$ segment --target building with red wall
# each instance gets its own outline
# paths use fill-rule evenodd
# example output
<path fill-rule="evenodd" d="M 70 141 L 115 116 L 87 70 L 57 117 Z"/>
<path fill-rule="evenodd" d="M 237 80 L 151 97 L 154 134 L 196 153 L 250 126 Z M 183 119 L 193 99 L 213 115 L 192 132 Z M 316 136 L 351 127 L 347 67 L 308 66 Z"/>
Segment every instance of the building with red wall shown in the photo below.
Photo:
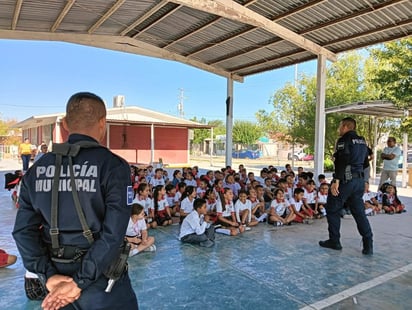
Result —
<path fill-rule="evenodd" d="M 199 128 L 210 128 L 210 126 L 190 121 L 185 119 L 154 111 L 134 106 L 124 107 L 107 108 L 107 127 L 106 136 L 102 144 L 131 163 L 149 164 L 161 161 L 167 164 L 185 164 L 189 162 L 190 129 Z M 67 139 L 68 133 L 62 126 L 62 120 L 64 113 L 57 114 L 33 116 L 12 126 L 18 128 L 22 128 L 22 137 L 28 137 L 32 143 L 37 145 L 43 142 L 47 144 L 64 142 Z"/>

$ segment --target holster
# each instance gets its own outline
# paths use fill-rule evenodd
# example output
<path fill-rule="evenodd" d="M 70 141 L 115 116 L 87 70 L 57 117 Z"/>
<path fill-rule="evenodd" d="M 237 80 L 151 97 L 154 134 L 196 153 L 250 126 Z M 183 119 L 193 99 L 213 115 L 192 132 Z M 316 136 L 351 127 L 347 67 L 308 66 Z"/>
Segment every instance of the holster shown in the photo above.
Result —
<path fill-rule="evenodd" d="M 128 240 L 124 240 L 119 250 L 118 254 L 116 258 L 108 267 L 104 274 L 107 278 L 116 280 L 120 278 L 122 275 L 127 269 L 127 261 L 131 247 L 131 245 L 126 241 Z"/>
<path fill-rule="evenodd" d="M 344 183 L 346 183 L 352 180 L 353 178 L 351 170 L 351 165 L 347 165 L 345 168 L 344 181 L 343 179 Z"/>

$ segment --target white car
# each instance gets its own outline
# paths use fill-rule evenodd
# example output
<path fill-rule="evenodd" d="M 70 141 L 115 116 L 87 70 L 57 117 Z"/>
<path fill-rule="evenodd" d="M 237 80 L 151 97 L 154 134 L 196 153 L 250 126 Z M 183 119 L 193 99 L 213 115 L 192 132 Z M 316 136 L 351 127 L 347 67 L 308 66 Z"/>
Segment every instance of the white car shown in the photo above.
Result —
<path fill-rule="evenodd" d="M 306 153 L 303 152 L 303 150 L 299 150 L 301 151 L 296 151 L 293 155 L 293 159 L 296 160 L 302 161 L 305 156 L 306 156 Z M 292 153 L 290 153 L 292 152 L 288 153 L 288 160 L 292 160 Z"/>

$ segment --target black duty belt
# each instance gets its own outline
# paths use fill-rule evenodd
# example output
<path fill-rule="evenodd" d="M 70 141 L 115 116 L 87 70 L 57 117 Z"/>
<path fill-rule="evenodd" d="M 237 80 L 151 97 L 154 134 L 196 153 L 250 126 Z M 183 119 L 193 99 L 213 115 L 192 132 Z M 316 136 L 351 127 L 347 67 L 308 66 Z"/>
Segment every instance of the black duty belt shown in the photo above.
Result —
<path fill-rule="evenodd" d="M 353 180 L 355 178 L 364 178 L 364 173 L 362 172 L 353 172 L 351 173 L 352 175 Z"/>
<path fill-rule="evenodd" d="M 50 244 L 49 249 L 49 251 L 51 255 L 51 259 L 53 262 L 60 263 L 67 263 L 67 264 L 71 263 L 80 262 L 83 256 L 87 253 L 88 249 L 83 249 L 73 246 L 61 246 L 57 249 L 53 248 Z"/>

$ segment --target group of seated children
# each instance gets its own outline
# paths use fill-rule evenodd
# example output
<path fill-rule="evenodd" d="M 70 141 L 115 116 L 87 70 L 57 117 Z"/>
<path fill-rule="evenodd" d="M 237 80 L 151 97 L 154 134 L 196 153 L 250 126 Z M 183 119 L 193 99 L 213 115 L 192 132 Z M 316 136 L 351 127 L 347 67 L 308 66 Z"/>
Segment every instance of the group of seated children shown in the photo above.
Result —
<path fill-rule="evenodd" d="M 150 166 L 146 169 L 132 169 L 132 180 L 135 190 L 135 196 L 132 215 L 126 235 L 132 245 L 131 256 L 143 251 L 155 251 L 154 239 L 147 236 L 147 228 L 155 228 L 159 226 L 167 226 L 173 224 L 173 217 L 177 217 L 180 225 L 180 238 L 181 242 L 196 243 L 207 247 L 214 246 L 214 232 L 234 236 L 240 234 L 261 222 L 266 222 L 275 226 L 291 225 L 291 223 L 311 223 L 313 219 L 321 218 L 326 215 L 326 205 L 329 186 L 323 174 L 318 176 L 318 187 L 311 172 L 304 172 L 300 166 L 296 177 L 288 163 L 279 176 L 276 168 L 272 166 L 262 169 L 259 178 L 252 172 L 247 173 L 243 165 L 239 165 L 239 173 L 228 167 L 215 171 L 209 171 L 204 175 L 199 176 L 197 167 L 174 171 L 172 181 L 162 169 L 150 170 Z M 383 212 L 391 214 L 403 212 L 405 207 L 400 202 L 392 185 L 386 185 L 379 197 L 369 191 L 369 187 L 366 183 L 363 199 L 365 203 L 365 214 L 373 214 Z"/>
<path fill-rule="evenodd" d="M 365 181 L 365 191 L 363 197 L 365 207 L 365 211 L 366 215 L 373 215 L 381 213 L 390 214 L 406 212 L 405 206 L 401 202 L 397 195 L 396 188 L 394 185 L 388 183 L 384 183 L 379 189 L 378 193 L 374 193 L 369 190 L 369 183 Z"/>
<path fill-rule="evenodd" d="M 214 245 L 214 232 L 233 236 L 242 233 L 261 222 L 267 222 L 276 226 L 289 225 L 293 222 L 306 223 L 314 217 L 320 217 L 324 215 L 325 191 L 327 196 L 328 184 L 322 184 L 320 193 L 316 191 L 315 183 L 309 178 L 309 174 L 302 173 L 297 179 L 291 169 L 282 172 L 283 178 L 279 178 L 275 167 L 264 168 L 260 176 L 255 178 L 253 173 L 246 174 L 246 170 L 241 164 L 238 174 L 229 167 L 216 171 L 210 171 L 199 177 L 197 167 L 174 171 L 172 181 L 163 170 L 159 168 L 153 171 L 150 166 L 145 169 L 131 168 L 131 176 L 135 191 L 135 197 L 133 203 L 132 214 L 127 231 L 126 236 L 132 246 L 131 251 L 131 256 L 143 251 L 155 251 L 154 238 L 147 235 L 147 229 L 173 224 L 173 217 L 179 217 L 181 227 L 180 238 L 183 242 L 196 243 L 208 247 Z"/>

